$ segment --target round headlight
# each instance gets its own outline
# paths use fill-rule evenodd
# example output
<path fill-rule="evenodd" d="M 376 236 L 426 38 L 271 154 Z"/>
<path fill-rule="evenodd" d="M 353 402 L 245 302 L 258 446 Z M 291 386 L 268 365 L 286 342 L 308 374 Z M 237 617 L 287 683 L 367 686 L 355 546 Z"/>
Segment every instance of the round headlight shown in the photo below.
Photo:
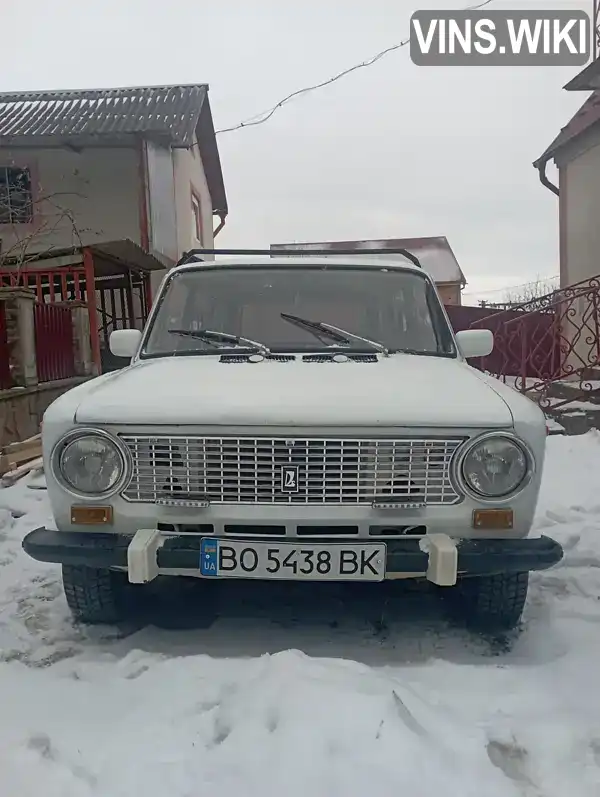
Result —
<path fill-rule="evenodd" d="M 529 461 L 525 450 L 517 443 L 508 437 L 494 436 L 482 440 L 471 447 L 467 452 L 462 462 L 462 476 L 466 484 L 475 494 L 485 498 L 500 498 L 509 495 L 517 490 L 529 473 Z"/>
<path fill-rule="evenodd" d="M 80 435 L 69 441 L 61 448 L 56 464 L 60 475 L 66 486 L 75 492 L 85 495 L 100 495 L 111 492 L 124 476 L 126 464 L 122 452 L 116 443 L 109 438 L 99 434 L 90 433 Z"/>

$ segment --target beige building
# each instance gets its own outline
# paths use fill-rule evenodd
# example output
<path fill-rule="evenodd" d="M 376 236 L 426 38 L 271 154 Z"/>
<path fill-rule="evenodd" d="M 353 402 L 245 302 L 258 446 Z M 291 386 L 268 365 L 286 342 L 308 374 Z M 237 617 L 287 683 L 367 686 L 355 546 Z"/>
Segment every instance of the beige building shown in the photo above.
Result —
<path fill-rule="evenodd" d="M 430 237 L 372 240 L 278 244 L 271 245 L 271 249 L 274 253 L 279 249 L 298 249 L 304 251 L 323 249 L 338 249 L 364 251 L 375 249 L 404 249 L 416 256 L 424 270 L 434 279 L 441 298 L 445 305 L 461 305 L 461 293 L 467 282 L 446 236 Z"/>
<path fill-rule="evenodd" d="M 600 225 L 598 221 L 598 209 L 600 198 L 600 59 L 596 59 L 563 87 L 566 91 L 584 92 L 587 96 L 580 108 L 561 130 L 535 163 L 542 184 L 558 197 L 558 213 L 561 290 L 582 283 L 578 289 L 556 294 L 553 304 L 560 341 L 559 346 L 564 358 L 561 368 L 570 380 L 581 382 L 590 368 L 598 370 L 598 320 L 597 291 L 589 281 L 600 276 Z M 547 168 L 552 160 L 558 169 L 558 186 L 548 177 Z"/>
<path fill-rule="evenodd" d="M 28 260 L 37 253 L 109 243 L 113 252 L 132 252 L 131 242 L 164 266 L 173 265 L 183 252 L 195 247 L 213 248 L 214 234 L 223 226 L 228 212 L 227 201 L 206 84 L 51 92 L 0 93 L 0 261 Z M 159 268 L 151 277 L 154 290 L 165 271 Z M 215 231 L 215 215 L 219 221 Z"/>
<path fill-rule="evenodd" d="M 542 184 L 558 196 L 559 241 L 560 255 L 560 283 L 562 288 L 583 281 L 600 274 L 600 225 L 598 221 L 598 208 L 600 204 L 600 59 L 596 59 L 563 88 L 568 91 L 584 92 L 588 95 L 579 110 L 566 124 L 534 164 L 538 171 Z M 552 160 L 558 169 L 558 186 L 548 178 L 547 166 Z"/>

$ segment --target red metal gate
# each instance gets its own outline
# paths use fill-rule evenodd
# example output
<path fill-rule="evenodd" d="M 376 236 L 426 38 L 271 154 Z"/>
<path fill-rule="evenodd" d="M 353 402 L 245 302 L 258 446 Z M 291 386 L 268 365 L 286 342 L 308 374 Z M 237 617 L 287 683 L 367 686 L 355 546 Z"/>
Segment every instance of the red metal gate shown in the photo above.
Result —
<path fill-rule="evenodd" d="M 72 312 L 69 306 L 37 302 L 34 305 L 34 318 L 37 370 L 39 382 L 45 382 L 69 378 L 76 375 L 75 363 Z"/>

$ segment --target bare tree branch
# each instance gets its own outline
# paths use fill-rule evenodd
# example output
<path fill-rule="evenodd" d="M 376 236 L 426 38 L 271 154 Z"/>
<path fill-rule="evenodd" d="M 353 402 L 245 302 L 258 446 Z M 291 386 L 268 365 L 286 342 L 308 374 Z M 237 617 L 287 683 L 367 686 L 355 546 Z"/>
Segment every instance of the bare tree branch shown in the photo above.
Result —
<path fill-rule="evenodd" d="M 531 302 L 532 302 L 558 289 L 559 277 L 549 277 L 543 278 L 539 277 L 530 283 L 525 283 L 506 290 L 502 300 L 498 302 L 481 301 L 480 306 L 498 309 L 507 309 Z"/>
<path fill-rule="evenodd" d="M 516 289 L 509 289 L 504 296 L 504 302 L 511 305 L 527 303 L 540 298 L 556 290 L 558 286 L 557 284 L 558 278 L 554 279 L 543 279 L 538 277 L 535 281 Z"/>
<path fill-rule="evenodd" d="M 10 265 L 18 275 L 28 263 L 37 259 L 41 253 L 46 254 L 65 246 L 65 237 L 70 236 L 74 246 L 82 246 L 81 231 L 77 224 L 73 212 L 64 200 L 75 197 L 85 199 L 85 195 L 75 192 L 64 192 L 59 191 L 46 194 L 40 192 L 27 209 L 32 221 L 23 223 L 16 220 L 2 226 L 4 233 L 1 237 L 9 239 L 8 247 L 0 249 L 0 267 Z M 10 214 L 8 197 L 0 197 L 0 219 Z M 51 242 L 55 233 L 59 233 L 62 240 L 59 244 Z"/>

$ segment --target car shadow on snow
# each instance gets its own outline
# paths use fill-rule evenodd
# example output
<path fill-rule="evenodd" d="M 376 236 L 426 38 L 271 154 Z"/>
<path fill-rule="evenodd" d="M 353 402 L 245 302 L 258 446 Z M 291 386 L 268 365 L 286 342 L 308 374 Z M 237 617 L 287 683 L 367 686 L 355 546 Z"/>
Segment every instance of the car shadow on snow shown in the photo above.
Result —
<path fill-rule="evenodd" d="M 418 664 L 436 657 L 462 663 L 488 656 L 496 664 L 497 656 L 508 653 L 516 636 L 487 638 L 470 633 L 448 620 L 444 607 L 442 591 L 426 583 L 408 582 L 389 582 L 383 585 L 306 584 L 239 581 L 209 583 L 192 579 L 171 579 L 156 583 L 154 590 L 142 589 L 143 600 L 134 600 L 127 608 L 131 620 L 122 626 L 119 647 L 171 655 L 207 654 L 216 657 L 249 657 L 298 648 L 310 656 L 351 658 L 372 665 L 383 665 L 393 663 Z"/>

